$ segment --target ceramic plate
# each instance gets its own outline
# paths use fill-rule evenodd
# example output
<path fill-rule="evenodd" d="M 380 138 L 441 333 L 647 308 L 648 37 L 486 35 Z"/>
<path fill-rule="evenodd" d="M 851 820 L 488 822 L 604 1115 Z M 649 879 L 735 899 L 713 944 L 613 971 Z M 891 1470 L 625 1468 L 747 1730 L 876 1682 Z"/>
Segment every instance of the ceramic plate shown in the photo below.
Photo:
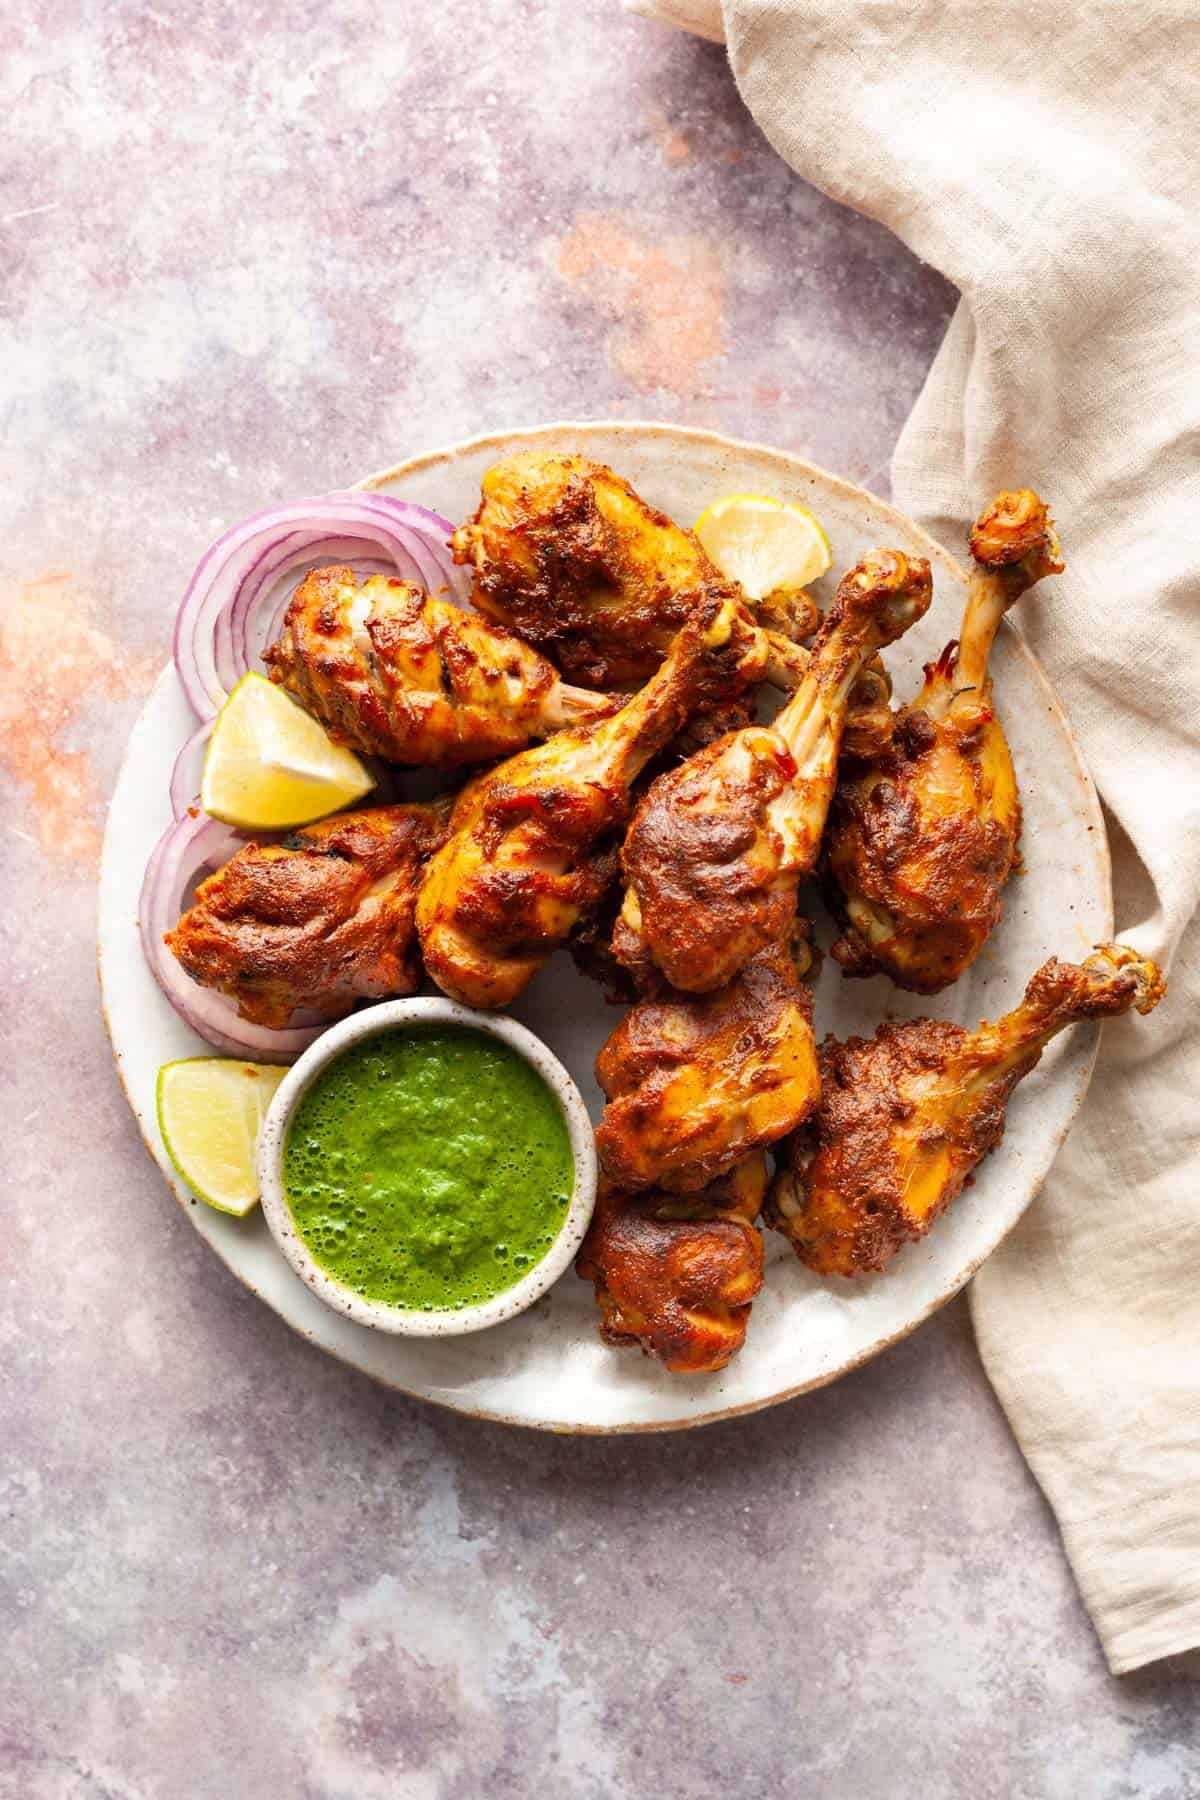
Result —
<path fill-rule="evenodd" d="M 560 1431 L 625 1431 L 685 1427 L 765 1406 L 831 1380 L 902 1337 L 958 1291 L 1029 1206 L 1083 1098 L 1096 1051 L 1098 1028 L 1078 1027 L 1058 1039 L 1012 1100 L 1005 1142 L 926 1240 L 904 1249 L 884 1275 L 826 1283 L 804 1270 L 778 1238 L 768 1233 L 768 1270 L 743 1351 L 723 1373 L 696 1378 L 671 1376 L 637 1352 L 608 1349 L 598 1338 L 591 1288 L 570 1273 L 525 1316 L 477 1336 L 439 1341 L 406 1340 L 351 1323 L 325 1307 L 283 1261 L 260 1216 L 237 1222 L 196 1202 L 169 1167 L 155 1119 L 155 1072 L 168 1060 L 207 1052 L 167 1005 L 143 961 L 137 935 L 138 894 L 147 857 L 169 820 L 168 779 L 176 751 L 196 724 L 170 667 L 159 679 L 134 730 L 112 802 L 104 849 L 100 902 L 100 971 L 107 1017 L 121 1078 L 146 1140 L 190 1220 L 239 1279 L 312 1343 L 386 1383 L 466 1413 Z M 909 1017 L 928 1010 L 970 1026 L 1016 1002 L 1030 973 L 1051 953 L 1073 960 L 1112 933 L 1109 869 L 1099 804 L 1050 687 L 1016 630 L 1005 625 L 993 653 L 995 686 L 1022 786 L 1026 870 L 1010 883 L 1003 922 L 968 977 L 931 1002 L 902 994 L 882 978 L 849 984 L 826 958 L 816 989 L 816 1029 L 870 1033 L 884 1016 Z M 886 654 L 901 698 L 919 686 L 921 664 L 957 633 L 966 583 L 960 564 L 886 503 L 788 454 L 674 426 L 627 424 L 560 424 L 480 438 L 399 465 L 364 482 L 462 519 L 475 509 L 487 465 L 525 446 L 576 450 L 610 463 L 650 501 L 685 524 L 722 493 L 753 490 L 801 501 L 824 521 L 834 549 L 834 572 L 816 590 L 826 604 L 838 573 L 872 546 L 889 545 L 931 558 L 936 598 L 924 621 Z M 552 959 L 515 1011 L 568 1065 L 596 1116 L 601 1100 L 592 1076 L 593 1058 L 618 1016 L 562 954 Z M 808 896 L 819 940 L 827 946 L 833 933 L 815 897 Z"/>

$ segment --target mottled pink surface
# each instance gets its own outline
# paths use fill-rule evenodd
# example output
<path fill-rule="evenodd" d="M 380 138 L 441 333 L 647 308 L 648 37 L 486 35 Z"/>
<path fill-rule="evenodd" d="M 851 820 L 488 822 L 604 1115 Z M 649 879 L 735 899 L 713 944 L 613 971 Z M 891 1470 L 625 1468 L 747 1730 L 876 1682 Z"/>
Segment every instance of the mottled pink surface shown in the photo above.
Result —
<path fill-rule="evenodd" d="M 0 1786 L 4 1800 L 420 1800 L 834 1796 L 836 1800 L 1184 1800 L 1200 1792 L 1196 1713 L 1184 1663 L 1115 1682 L 1106 1675 L 1047 1513 L 979 1371 L 961 1302 L 873 1366 L 829 1390 L 746 1422 L 662 1439 L 552 1441 L 459 1419 L 379 1390 L 294 1338 L 219 1265 L 190 1230 L 143 1151 L 109 1060 L 94 981 L 93 888 L 103 811 L 128 728 L 166 650 L 179 586 L 214 530 L 247 511 L 475 431 L 567 415 L 659 416 L 771 440 L 877 485 L 953 298 L 881 231 L 825 202 L 778 163 L 741 109 L 720 52 L 621 17 L 615 0 L 475 0 L 134 6 L 123 0 L 38 0 L 0 20 L 1 515 L 0 736 L 3 873 L 4 1374 L 0 1394 Z"/>

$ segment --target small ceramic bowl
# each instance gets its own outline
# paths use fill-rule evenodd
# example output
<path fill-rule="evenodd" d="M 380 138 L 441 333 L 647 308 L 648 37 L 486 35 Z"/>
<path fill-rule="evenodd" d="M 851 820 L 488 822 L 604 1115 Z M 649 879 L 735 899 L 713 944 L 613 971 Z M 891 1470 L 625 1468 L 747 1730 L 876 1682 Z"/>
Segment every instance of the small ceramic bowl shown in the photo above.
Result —
<path fill-rule="evenodd" d="M 597 1166 L 592 1126 L 581 1096 L 568 1071 L 530 1030 L 508 1017 L 477 1012 L 440 997 L 391 1000 L 348 1016 L 323 1033 L 298 1059 L 276 1092 L 260 1133 L 257 1159 L 262 1208 L 268 1227 L 291 1267 L 329 1307 L 357 1322 L 390 1333 L 424 1337 L 455 1336 L 486 1329 L 523 1312 L 563 1274 L 583 1240 L 596 1202 Z M 556 1097 L 564 1115 L 574 1163 L 574 1188 L 560 1231 L 545 1256 L 518 1281 L 492 1298 L 455 1310 L 415 1311 L 368 1300 L 342 1284 L 317 1264 L 297 1230 L 287 1203 L 282 1177 L 282 1157 L 287 1128 L 296 1106 L 317 1075 L 342 1051 L 367 1038 L 412 1026 L 455 1025 L 490 1034 L 520 1054 L 539 1074 Z"/>

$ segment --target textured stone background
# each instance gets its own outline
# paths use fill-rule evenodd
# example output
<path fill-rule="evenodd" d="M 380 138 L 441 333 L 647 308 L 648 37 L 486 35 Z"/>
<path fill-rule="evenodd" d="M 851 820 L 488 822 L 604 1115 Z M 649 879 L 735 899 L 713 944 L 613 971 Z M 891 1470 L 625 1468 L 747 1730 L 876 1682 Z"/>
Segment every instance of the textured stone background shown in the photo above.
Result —
<path fill-rule="evenodd" d="M 440 1800 L 834 1796 L 836 1800 L 1185 1800 L 1200 1793 L 1194 1669 L 1181 1662 L 1117 1682 L 1107 1676 L 1042 1503 L 979 1372 L 961 1303 L 868 1370 L 825 1392 L 740 1424 L 663 1439 L 552 1441 L 467 1422 L 378 1390 L 301 1343 L 235 1284 L 189 1230 L 143 1154 L 108 1058 L 93 982 L 93 886 L 104 804 L 130 723 L 165 651 L 179 585 L 214 529 L 274 497 L 331 486 L 403 454 L 485 428 L 566 415 L 660 416 L 770 439 L 875 484 L 947 318 L 953 296 L 881 232 L 824 202 L 777 163 L 741 109 L 719 52 L 621 18 L 613 0 L 351 0 L 135 5 L 126 0 L 38 0 L 0 19 L 0 518 L 0 817 L 3 823 L 3 1374 L 0 1385 L 0 1795 L 8 1800 Z"/>

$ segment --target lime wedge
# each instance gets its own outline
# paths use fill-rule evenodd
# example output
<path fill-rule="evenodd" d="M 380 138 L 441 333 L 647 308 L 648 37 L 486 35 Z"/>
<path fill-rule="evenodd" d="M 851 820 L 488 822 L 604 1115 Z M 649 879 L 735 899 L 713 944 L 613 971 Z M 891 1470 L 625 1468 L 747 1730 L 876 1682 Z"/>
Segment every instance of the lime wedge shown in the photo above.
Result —
<path fill-rule="evenodd" d="M 216 720 L 205 760 L 201 785 L 201 806 L 209 815 L 242 830 L 286 829 L 320 819 L 364 797 L 375 784 L 365 767 L 351 751 L 334 743 L 320 724 L 262 675 L 250 672 L 232 691 Z"/>
<path fill-rule="evenodd" d="M 160 1068 L 157 1084 L 157 1107 L 160 1130 L 171 1161 L 188 1185 L 210 1206 L 236 1216 L 244 1216 L 259 1202 L 259 1191 L 255 1162 L 259 1128 L 277 1088 L 288 1071 L 284 1068 L 219 1058 L 193 1058 L 169 1063 Z"/>
<path fill-rule="evenodd" d="M 749 599 L 758 602 L 777 590 L 802 588 L 825 573 L 832 564 L 832 553 L 826 533 L 814 515 L 801 507 L 762 495 L 737 494 L 718 499 L 696 521 L 695 533 L 705 551 L 721 571 L 738 582 Z"/>

